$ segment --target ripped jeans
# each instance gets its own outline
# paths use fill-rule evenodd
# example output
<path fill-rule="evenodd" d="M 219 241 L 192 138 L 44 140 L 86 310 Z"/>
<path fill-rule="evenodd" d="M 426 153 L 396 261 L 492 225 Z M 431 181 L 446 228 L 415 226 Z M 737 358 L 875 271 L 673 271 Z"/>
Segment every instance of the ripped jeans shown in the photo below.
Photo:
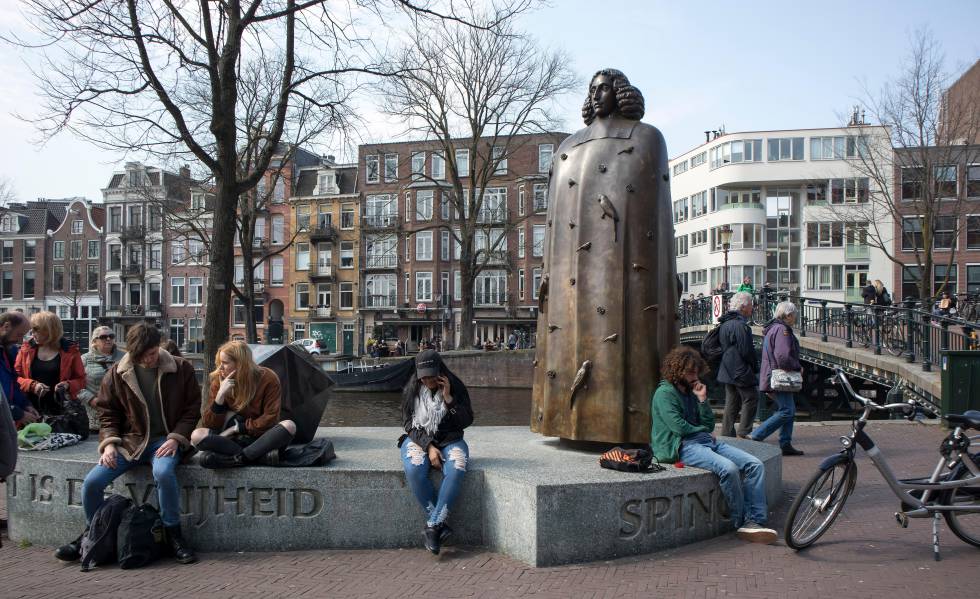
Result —
<path fill-rule="evenodd" d="M 431 464 L 426 450 L 406 437 L 400 450 L 406 477 L 414 495 L 427 514 L 427 526 L 434 526 L 444 523 L 448 518 L 450 508 L 459 494 L 465 474 L 469 457 L 468 446 L 464 440 L 453 442 L 441 449 L 443 479 L 437 494 L 429 477 Z"/>

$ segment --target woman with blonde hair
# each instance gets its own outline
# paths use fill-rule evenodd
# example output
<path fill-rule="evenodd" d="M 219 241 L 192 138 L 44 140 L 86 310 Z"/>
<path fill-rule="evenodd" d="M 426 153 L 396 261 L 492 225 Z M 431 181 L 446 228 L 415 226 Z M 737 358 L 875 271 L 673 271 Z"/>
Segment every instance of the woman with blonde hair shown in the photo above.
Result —
<path fill-rule="evenodd" d="M 125 353 L 119 349 L 115 342 L 115 334 L 109 326 L 99 326 L 93 329 L 90 340 L 90 350 L 81 357 L 86 377 L 86 386 L 78 393 L 78 399 L 83 403 L 89 418 L 89 427 L 91 431 L 98 431 L 100 427 L 99 415 L 91 403 L 97 396 L 104 377 L 110 368 L 124 357 Z"/>
<path fill-rule="evenodd" d="M 296 424 L 290 420 L 279 421 L 281 402 L 281 386 L 277 375 L 270 369 L 257 365 L 247 344 L 242 341 L 229 341 L 220 347 L 216 356 L 216 369 L 209 375 L 210 383 L 208 404 L 202 416 L 204 427 L 193 431 L 190 442 L 203 453 L 200 462 L 203 467 L 210 468 L 238 467 L 261 461 L 267 465 L 278 465 L 279 451 L 289 444 L 296 432 Z"/>
<path fill-rule="evenodd" d="M 18 385 L 41 415 L 61 415 L 62 409 L 56 398 L 57 391 L 67 391 L 69 399 L 77 400 L 80 392 L 86 386 L 86 377 L 78 346 L 63 337 L 63 326 L 58 316 L 52 312 L 44 311 L 31 315 L 30 322 L 33 335 L 31 340 L 25 341 L 18 353 L 15 364 Z"/>

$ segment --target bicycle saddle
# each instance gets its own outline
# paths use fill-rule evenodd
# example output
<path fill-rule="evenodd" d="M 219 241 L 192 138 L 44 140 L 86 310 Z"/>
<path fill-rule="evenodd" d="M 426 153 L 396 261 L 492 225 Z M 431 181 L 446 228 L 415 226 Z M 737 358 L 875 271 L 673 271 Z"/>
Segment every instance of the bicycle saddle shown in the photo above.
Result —
<path fill-rule="evenodd" d="M 980 430 L 980 411 L 976 410 L 969 410 L 961 414 L 949 414 L 945 417 L 948 423 L 955 425 L 961 426 L 968 429 L 972 428 L 975 429 Z"/>

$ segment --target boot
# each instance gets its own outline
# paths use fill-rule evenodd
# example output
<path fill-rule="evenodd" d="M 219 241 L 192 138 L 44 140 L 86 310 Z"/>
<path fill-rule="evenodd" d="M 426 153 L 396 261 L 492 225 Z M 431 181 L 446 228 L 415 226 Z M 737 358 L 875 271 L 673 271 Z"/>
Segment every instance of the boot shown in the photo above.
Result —
<path fill-rule="evenodd" d="M 81 555 L 81 544 L 82 538 L 88 533 L 88 528 L 86 527 L 85 531 L 74 540 L 69 543 L 58 548 L 55 552 L 55 557 L 59 560 L 67 562 L 73 562 L 79 560 Z"/>
<path fill-rule="evenodd" d="M 245 465 L 244 457 L 242 453 L 231 456 L 214 452 L 202 452 L 199 463 L 202 467 L 210 469 L 218 469 L 240 467 Z"/>
<path fill-rule="evenodd" d="M 440 551 L 440 531 L 438 527 L 429 526 L 427 525 L 424 530 L 424 542 L 425 548 L 437 556 Z"/>
<path fill-rule="evenodd" d="M 183 564 L 189 564 L 198 561 L 197 557 L 186 541 L 182 538 L 180 525 L 165 527 L 165 534 L 167 542 L 170 547 L 177 562 Z"/>
<path fill-rule="evenodd" d="M 804 452 L 795 448 L 790 444 L 781 446 L 781 451 L 783 456 L 800 456 L 804 455 Z"/>
<path fill-rule="evenodd" d="M 280 465 L 280 452 L 278 449 L 274 449 L 265 454 L 252 463 L 258 465 L 275 467 Z"/>

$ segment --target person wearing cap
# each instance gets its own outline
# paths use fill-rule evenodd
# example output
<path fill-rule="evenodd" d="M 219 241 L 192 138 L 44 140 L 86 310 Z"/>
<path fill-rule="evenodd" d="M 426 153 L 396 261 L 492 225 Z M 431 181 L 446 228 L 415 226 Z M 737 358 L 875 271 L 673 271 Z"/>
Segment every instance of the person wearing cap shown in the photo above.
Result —
<path fill-rule="evenodd" d="M 403 390 L 402 411 L 405 432 L 398 441 L 406 478 L 413 493 L 427 516 L 426 526 L 423 532 L 425 547 L 437 556 L 441 546 L 452 532 L 447 522 L 450 510 L 461 489 L 469 457 L 468 447 L 463 438 L 465 429 L 473 422 L 473 414 L 466 386 L 444 364 L 438 352 L 429 348 L 416 355 L 416 371 Z M 443 480 L 437 493 L 429 477 L 430 468 L 442 469 Z"/>

